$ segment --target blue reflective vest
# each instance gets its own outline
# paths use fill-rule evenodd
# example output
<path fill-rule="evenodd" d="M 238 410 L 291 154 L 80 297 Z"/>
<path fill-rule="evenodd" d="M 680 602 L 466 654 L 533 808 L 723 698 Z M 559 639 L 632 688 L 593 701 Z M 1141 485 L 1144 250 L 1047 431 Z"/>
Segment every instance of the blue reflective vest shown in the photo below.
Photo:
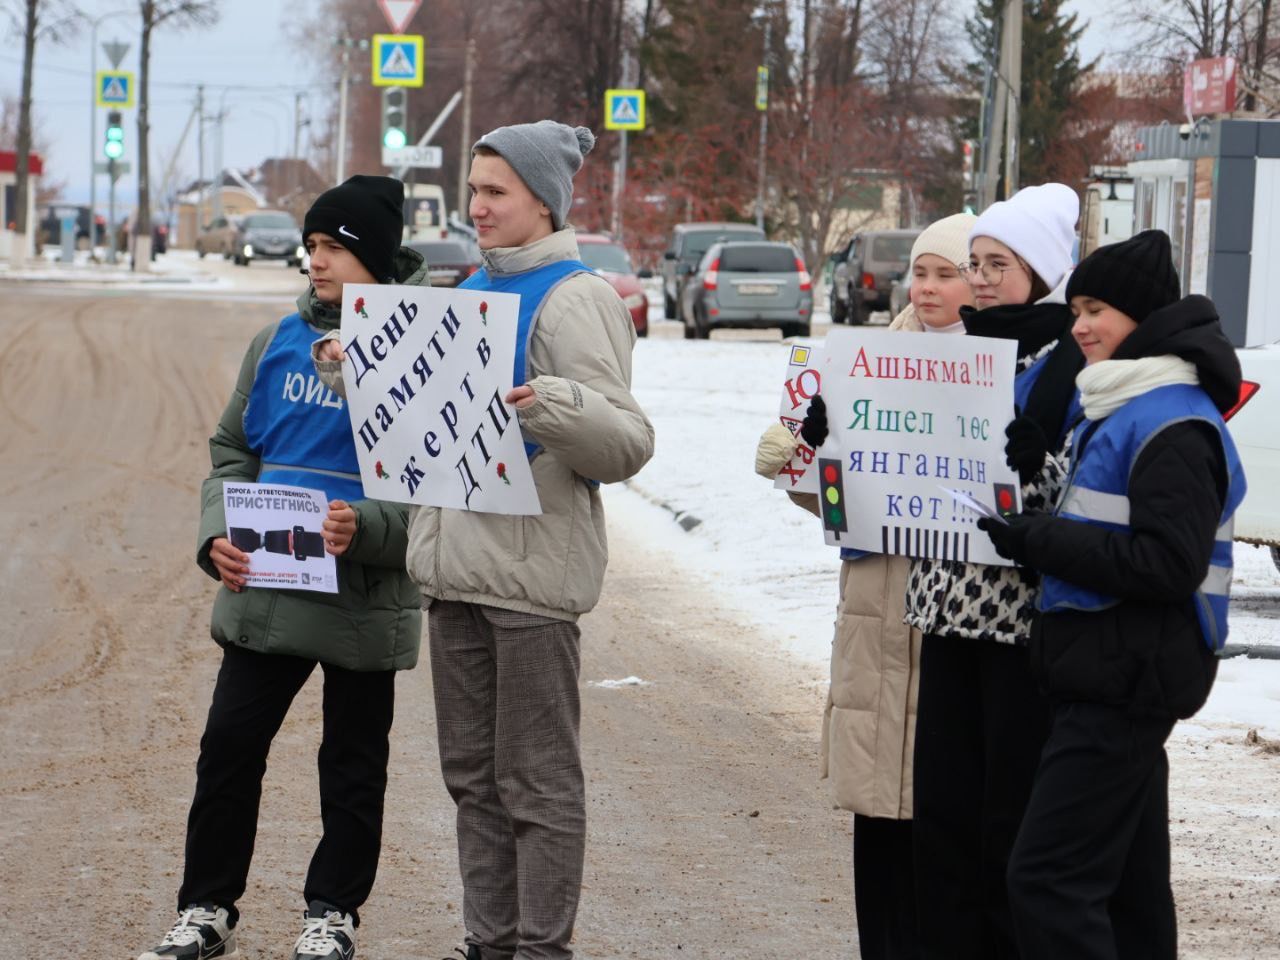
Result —
<path fill-rule="evenodd" d="M 343 400 L 326 387 L 315 372 L 310 350 L 317 333 L 296 312 L 284 318 L 260 359 L 243 418 L 244 433 L 250 447 L 260 458 L 258 482 L 285 484 L 322 489 L 328 499 L 356 500 L 365 499 L 350 419 Z"/>
<path fill-rule="evenodd" d="M 1077 436 L 1088 437 L 1082 451 L 1078 446 L 1070 474 L 1055 513 L 1059 516 L 1121 532 L 1129 530 L 1130 506 L 1127 491 L 1132 467 L 1147 443 L 1161 430 L 1175 423 L 1198 420 L 1213 425 L 1221 439 L 1229 478 L 1226 498 L 1212 552 L 1208 574 L 1194 595 L 1194 607 L 1206 645 L 1214 651 L 1222 648 L 1228 633 L 1227 617 L 1233 560 L 1233 515 L 1246 494 L 1246 484 L 1242 464 L 1221 416 L 1204 391 L 1195 385 L 1162 386 L 1134 399 L 1101 421 L 1084 421 Z M 1037 608 L 1047 613 L 1066 610 L 1098 611 L 1120 604 L 1120 600 L 1047 575 L 1042 580 Z"/>
<path fill-rule="evenodd" d="M 1033 388 L 1044 368 L 1052 351 L 1050 352 L 1016 375 L 1014 386 L 1015 412 L 1018 416 L 1024 411 Z M 1054 439 L 1060 448 L 1069 429 L 1079 421 L 1083 415 L 1079 390 L 1075 390 L 1063 421 L 1059 435 Z"/>
<path fill-rule="evenodd" d="M 520 299 L 513 377 L 513 386 L 524 385 L 530 377 L 528 350 L 541 309 L 547 298 L 560 283 L 574 275 L 593 270 L 580 260 L 563 260 L 518 273 L 500 275 L 494 279 L 484 267 L 459 284 L 459 288 L 518 294 Z M 540 446 L 525 437 L 526 454 L 532 457 L 540 450 Z"/>

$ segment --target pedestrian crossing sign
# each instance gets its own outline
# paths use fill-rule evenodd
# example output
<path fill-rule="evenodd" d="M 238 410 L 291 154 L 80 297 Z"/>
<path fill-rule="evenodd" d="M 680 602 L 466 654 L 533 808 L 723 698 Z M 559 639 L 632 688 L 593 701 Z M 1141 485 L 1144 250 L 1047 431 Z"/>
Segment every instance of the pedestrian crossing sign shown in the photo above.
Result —
<path fill-rule="evenodd" d="M 96 76 L 95 88 L 97 105 L 106 108 L 131 108 L 134 104 L 134 73 L 119 71 L 99 71 Z"/>
<path fill-rule="evenodd" d="M 605 127 L 610 130 L 643 130 L 645 126 L 645 91 L 636 89 L 611 89 L 606 91 L 605 100 Z"/>
<path fill-rule="evenodd" d="M 424 38 L 420 35 L 377 34 L 372 37 L 372 85 L 383 87 L 394 86 L 409 87 L 422 87 L 424 82 Z"/>

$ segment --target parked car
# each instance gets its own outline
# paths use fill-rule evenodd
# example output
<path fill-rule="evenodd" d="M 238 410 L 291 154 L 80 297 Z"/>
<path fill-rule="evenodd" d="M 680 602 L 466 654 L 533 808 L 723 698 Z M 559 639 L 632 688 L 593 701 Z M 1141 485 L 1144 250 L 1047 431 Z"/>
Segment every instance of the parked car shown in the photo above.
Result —
<path fill-rule="evenodd" d="M 607 234 L 579 234 L 577 238 L 581 260 L 608 281 L 622 299 L 630 313 L 638 336 L 645 337 L 648 332 L 648 299 L 639 282 L 652 276 L 652 272 L 648 270 L 635 271 L 628 250 Z"/>
<path fill-rule="evenodd" d="M 290 213 L 283 211 L 263 210 L 248 214 L 240 222 L 232 242 L 232 259 L 235 264 L 248 266 L 255 260 L 283 260 L 287 266 L 300 266 L 305 254 L 300 228 Z"/>
<path fill-rule="evenodd" d="M 664 255 L 662 267 L 664 298 L 664 318 L 678 319 L 677 311 L 687 281 L 709 248 L 716 242 L 732 240 L 766 240 L 764 232 L 752 224 L 723 222 L 689 222 L 675 225 L 670 243 Z"/>
<path fill-rule="evenodd" d="M 921 231 L 917 229 L 870 231 L 855 234 L 836 256 L 830 295 L 832 323 L 865 324 L 873 311 L 889 310 L 890 289 L 894 281 L 903 277 L 907 272 L 912 245 Z"/>
<path fill-rule="evenodd" d="M 1245 383 L 1242 398 L 1243 402 L 1229 418 L 1228 428 L 1237 446 L 1245 471 L 1248 491 L 1236 514 L 1233 537 L 1237 540 L 1269 547 L 1276 567 L 1280 570 L 1280 501 L 1276 498 L 1272 484 L 1274 478 L 1280 475 L 1280 433 L 1276 426 L 1280 419 L 1280 341 L 1271 345 L 1237 349 Z"/>
<path fill-rule="evenodd" d="M 202 258 L 208 254 L 219 254 L 228 259 L 233 256 L 235 236 L 239 225 L 239 218 L 234 216 L 221 216 L 213 219 L 198 232 L 195 242 L 196 255 Z"/>
<path fill-rule="evenodd" d="M 897 317 L 906 307 L 909 302 L 910 294 L 911 276 L 909 273 L 894 281 L 891 285 L 889 299 L 889 313 L 891 318 Z"/>
<path fill-rule="evenodd" d="M 717 242 L 707 251 L 684 287 L 680 310 L 686 339 L 706 339 L 713 328 L 744 327 L 749 328 L 780 327 L 783 337 L 810 335 L 813 297 L 811 277 L 796 249 L 785 242 Z"/>
<path fill-rule="evenodd" d="M 428 267 L 431 286 L 438 287 L 455 287 L 472 274 L 479 268 L 481 261 L 478 247 L 460 239 L 456 240 L 421 240 L 408 243 L 409 248 L 422 254 Z"/>

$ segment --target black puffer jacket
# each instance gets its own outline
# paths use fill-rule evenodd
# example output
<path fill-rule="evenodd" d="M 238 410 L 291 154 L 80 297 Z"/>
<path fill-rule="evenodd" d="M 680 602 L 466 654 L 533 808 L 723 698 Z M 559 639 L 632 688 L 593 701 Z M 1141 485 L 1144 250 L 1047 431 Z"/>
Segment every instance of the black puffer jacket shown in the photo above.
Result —
<path fill-rule="evenodd" d="M 1216 675 L 1217 661 L 1205 643 L 1190 599 L 1206 575 L 1227 489 L 1225 457 L 1215 428 L 1202 423 L 1184 422 L 1168 426 L 1155 435 L 1138 456 L 1129 478 L 1130 531 L 1119 533 L 1098 526 L 1055 517 L 1037 518 L 1027 533 L 1024 558 L 1034 569 L 1122 600 L 1117 606 L 1098 612 L 1057 611 L 1036 618 L 1030 648 L 1032 667 L 1045 693 L 1054 701 L 1090 701 L 1126 706 L 1135 714 L 1183 718 L 1202 707 Z M 1174 354 L 1196 365 L 1201 384 L 1220 410 L 1229 409 L 1238 396 L 1241 374 L 1234 350 L 1223 334 L 1211 301 L 1201 297 L 1190 297 L 1150 315 L 1116 351 L 1115 360 Z M 1076 432 L 1076 457 L 1086 453 L 1091 432 L 1087 424 Z"/>

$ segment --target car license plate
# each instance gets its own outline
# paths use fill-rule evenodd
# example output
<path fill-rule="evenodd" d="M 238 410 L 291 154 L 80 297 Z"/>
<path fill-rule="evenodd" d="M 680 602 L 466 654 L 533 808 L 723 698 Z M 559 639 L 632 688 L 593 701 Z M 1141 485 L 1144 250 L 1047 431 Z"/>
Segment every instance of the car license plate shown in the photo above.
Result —
<path fill-rule="evenodd" d="M 773 284 L 742 284 L 737 287 L 738 294 L 747 295 L 773 295 L 777 293 L 778 289 L 777 285 Z"/>

